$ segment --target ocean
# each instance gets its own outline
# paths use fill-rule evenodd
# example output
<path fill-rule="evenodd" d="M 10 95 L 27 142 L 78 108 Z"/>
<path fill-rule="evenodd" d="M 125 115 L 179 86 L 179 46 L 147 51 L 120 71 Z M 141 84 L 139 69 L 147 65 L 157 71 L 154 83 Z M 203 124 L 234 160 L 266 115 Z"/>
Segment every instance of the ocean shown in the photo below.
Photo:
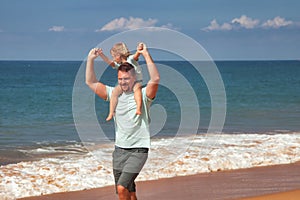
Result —
<path fill-rule="evenodd" d="M 152 146 L 149 159 L 138 180 L 146 180 L 208 172 L 296 162 L 300 160 L 300 61 L 216 61 L 215 63 L 223 84 L 225 95 L 224 104 L 226 113 L 224 125 L 220 116 L 222 132 L 210 132 L 210 122 L 214 116 L 212 115 L 213 106 L 218 110 L 218 104 L 213 104 L 212 95 L 218 96 L 218 91 L 211 91 L 203 74 L 199 74 L 188 61 L 157 61 L 158 69 L 164 72 L 161 75 L 162 82 L 153 105 L 152 113 L 157 113 L 152 119 Z M 98 98 L 88 89 L 83 80 L 82 61 L 0 61 L 0 197 L 8 199 L 67 191 L 88 189 L 113 184 L 111 164 L 111 153 L 113 149 L 114 133 L 114 122 L 105 122 L 108 111 L 108 103 Z M 79 128 L 77 119 L 80 112 L 73 98 L 82 98 L 81 102 L 96 114 L 94 118 L 103 132 L 102 137 L 90 138 L 83 136 L 89 128 L 89 123 L 83 128 Z M 100 69 L 103 71 L 101 81 L 110 85 L 115 85 L 116 71 L 102 64 Z M 92 101 L 86 100 L 84 96 L 91 96 Z M 77 87 L 82 88 L 76 96 Z M 170 79 L 169 73 L 176 75 Z M 216 79 L 209 84 L 217 83 Z"/>

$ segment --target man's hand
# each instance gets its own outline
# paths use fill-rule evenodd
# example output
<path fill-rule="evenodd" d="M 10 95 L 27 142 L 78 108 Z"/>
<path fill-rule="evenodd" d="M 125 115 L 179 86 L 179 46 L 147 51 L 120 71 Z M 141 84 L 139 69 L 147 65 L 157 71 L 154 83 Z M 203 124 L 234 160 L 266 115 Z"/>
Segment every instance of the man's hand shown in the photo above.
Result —
<path fill-rule="evenodd" d="M 96 48 L 92 48 L 94 49 L 91 49 L 88 55 L 88 59 L 93 60 L 95 60 L 99 55 L 100 49 Z M 102 50 L 101 51 L 102 53 Z"/>
<path fill-rule="evenodd" d="M 144 43 L 139 43 L 137 47 L 137 51 L 139 51 L 143 50 Z"/>
<path fill-rule="evenodd" d="M 137 52 L 143 55 L 143 57 L 145 53 L 149 53 L 148 52 L 146 45 L 143 43 L 139 43 L 137 47 Z"/>

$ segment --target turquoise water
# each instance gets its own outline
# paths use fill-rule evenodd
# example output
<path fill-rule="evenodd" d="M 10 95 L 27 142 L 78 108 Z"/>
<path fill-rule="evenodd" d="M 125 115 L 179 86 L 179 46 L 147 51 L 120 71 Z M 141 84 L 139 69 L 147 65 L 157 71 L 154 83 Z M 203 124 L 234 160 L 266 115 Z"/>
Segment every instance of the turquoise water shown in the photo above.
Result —
<path fill-rule="evenodd" d="M 26 145 L 33 143 L 45 141 L 74 140 L 74 133 L 71 102 L 72 102 L 72 88 L 78 64 L 73 62 L 29 62 L 0 62 L 1 79 L 0 77 L 1 105 L 0 134 L 0 143 L 1 147 L 5 146 Z"/>
<path fill-rule="evenodd" d="M 248 62 L 227 62 L 218 64 L 220 70 L 225 84 L 227 96 L 228 110 L 226 124 L 226 129 L 233 130 L 244 131 L 242 129 L 259 131 L 276 130 L 298 131 L 300 127 L 300 81 L 299 77 L 300 73 L 300 61 L 250 61 Z"/>
<path fill-rule="evenodd" d="M 80 142 L 74 123 L 72 111 L 72 94 L 75 77 L 82 62 L 42 61 L 0 61 L 0 147 L 1 153 L 12 157 L 21 155 L 12 153 L 11 149 L 30 148 L 42 145 L 55 146 Z M 224 132 L 231 133 L 258 133 L 300 131 L 300 61 L 218 61 L 216 64 L 221 74 L 225 86 L 227 101 L 227 111 Z M 196 92 L 201 112 L 201 121 L 199 125 L 199 133 L 206 132 L 209 123 L 211 108 L 209 95 L 204 81 L 187 62 L 165 61 L 159 63 L 170 66 L 186 77 Z M 159 104 L 164 107 L 168 115 L 164 128 L 160 132 L 158 136 L 172 135 L 177 131 L 180 120 L 180 107 L 175 95 L 168 88 L 160 86 L 155 104 Z M 113 139 L 114 129 L 112 122 L 105 122 L 108 104 L 95 97 L 98 121 L 109 138 Z M 113 84 L 116 77 L 116 72 L 108 68 L 105 72 L 103 82 Z"/>

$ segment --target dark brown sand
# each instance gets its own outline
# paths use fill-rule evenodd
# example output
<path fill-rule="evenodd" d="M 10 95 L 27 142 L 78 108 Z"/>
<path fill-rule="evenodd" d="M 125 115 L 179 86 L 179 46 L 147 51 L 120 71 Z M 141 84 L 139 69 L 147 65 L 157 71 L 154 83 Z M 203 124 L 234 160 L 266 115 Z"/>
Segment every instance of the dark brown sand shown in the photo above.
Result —
<path fill-rule="evenodd" d="M 289 200 L 300 199 L 300 162 L 292 164 L 253 168 L 209 173 L 190 176 L 177 177 L 152 181 L 138 182 L 137 185 L 137 195 L 139 200 L 180 200 L 184 199 L 189 200 L 219 200 L 240 199 L 245 198 L 254 200 L 269 199 L 275 200 L 280 199 Z M 22 200 L 93 200 L 106 200 L 117 199 L 113 186 L 109 186 L 107 187 L 94 189 L 74 192 L 61 193 L 36 197 L 23 198 Z M 271 196 L 263 196 L 261 195 L 272 194 Z M 256 197 L 254 198 L 247 198 L 249 197 Z"/>

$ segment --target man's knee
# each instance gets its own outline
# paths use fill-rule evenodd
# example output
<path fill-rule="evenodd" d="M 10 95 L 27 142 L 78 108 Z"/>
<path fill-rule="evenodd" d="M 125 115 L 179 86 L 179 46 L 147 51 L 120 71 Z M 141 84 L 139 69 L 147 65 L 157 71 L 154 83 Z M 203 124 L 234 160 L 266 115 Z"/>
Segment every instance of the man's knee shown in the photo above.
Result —
<path fill-rule="evenodd" d="M 128 189 L 121 185 L 117 185 L 117 188 L 118 194 L 124 194 L 129 193 Z"/>

